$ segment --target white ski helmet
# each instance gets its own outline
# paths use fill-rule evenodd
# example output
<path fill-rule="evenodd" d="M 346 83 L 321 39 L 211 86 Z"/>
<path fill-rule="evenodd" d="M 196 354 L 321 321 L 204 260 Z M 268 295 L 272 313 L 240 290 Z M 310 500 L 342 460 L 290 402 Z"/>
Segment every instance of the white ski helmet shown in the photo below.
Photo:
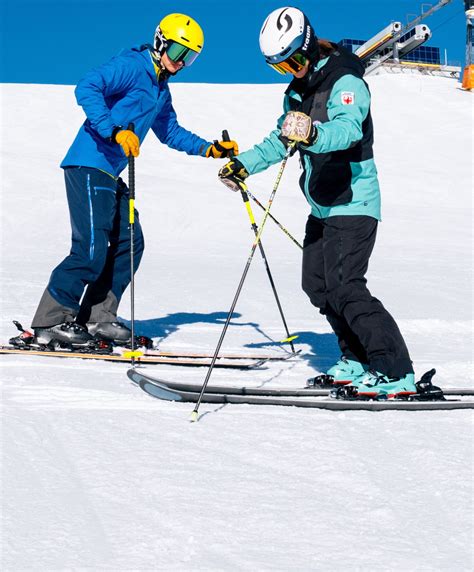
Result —
<path fill-rule="evenodd" d="M 289 70 L 281 70 L 278 65 L 286 60 L 296 53 L 311 61 L 317 60 L 319 53 L 319 46 L 313 29 L 308 19 L 302 11 L 293 7 L 283 7 L 273 11 L 266 19 L 260 32 L 259 42 L 261 51 L 267 63 L 282 73 Z"/>

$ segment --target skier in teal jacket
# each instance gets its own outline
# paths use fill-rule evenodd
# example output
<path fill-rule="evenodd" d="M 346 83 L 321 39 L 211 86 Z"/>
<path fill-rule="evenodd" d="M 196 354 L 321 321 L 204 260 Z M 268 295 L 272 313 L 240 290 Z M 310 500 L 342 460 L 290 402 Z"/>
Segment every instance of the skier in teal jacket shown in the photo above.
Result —
<path fill-rule="evenodd" d="M 77 100 L 86 114 L 86 118 L 61 165 L 64 169 L 67 194 L 72 230 L 72 244 L 70 254 L 53 270 L 32 322 L 36 344 L 75 348 L 94 347 L 95 339 L 111 341 L 123 345 L 131 343 L 130 329 L 117 320 L 117 310 L 123 293 L 131 280 L 128 188 L 119 175 L 127 166 L 129 155 L 138 156 L 140 145 L 150 128 L 161 142 L 176 150 L 203 157 L 219 158 L 239 154 L 236 142 L 208 141 L 180 126 L 172 103 L 168 80 L 182 69 L 191 65 L 202 50 L 204 39 L 202 29 L 191 17 L 181 14 L 170 14 L 161 21 L 155 32 L 154 44 L 126 50 L 103 65 L 87 74 L 79 83 L 75 91 Z M 144 247 L 143 235 L 137 212 L 135 218 L 135 272 L 140 262 Z"/>
<path fill-rule="evenodd" d="M 260 172 L 283 159 L 291 142 L 297 145 L 303 169 L 300 185 L 311 209 L 306 228 L 303 252 L 302 286 L 312 302 L 328 320 L 338 339 L 342 357 L 322 378 L 337 384 L 351 384 L 355 395 L 383 394 L 392 397 L 401 393 L 416 392 L 413 369 L 406 345 L 394 320 L 381 303 L 367 289 L 365 275 L 374 245 L 380 213 L 380 192 L 373 152 L 373 129 L 370 108 L 371 97 L 368 86 L 363 80 L 364 68 L 359 58 L 338 45 L 317 39 L 308 19 L 298 8 L 285 7 L 273 11 L 265 21 L 260 34 L 260 48 L 268 64 L 281 73 L 291 73 L 294 78 L 285 93 L 283 115 L 279 118 L 276 129 L 262 142 L 225 165 L 218 174 L 235 188 L 249 175 Z"/>

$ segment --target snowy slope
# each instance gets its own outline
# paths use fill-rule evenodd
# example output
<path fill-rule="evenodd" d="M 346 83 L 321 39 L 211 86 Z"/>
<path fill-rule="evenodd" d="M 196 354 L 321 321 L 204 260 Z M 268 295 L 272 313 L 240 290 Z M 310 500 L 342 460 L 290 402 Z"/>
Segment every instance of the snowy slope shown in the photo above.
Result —
<path fill-rule="evenodd" d="M 125 365 L 12 356 L 0 358 L 2 388 L 3 570 L 468 570 L 472 568 L 472 415 L 467 411 L 427 413 L 339 413 L 244 406 L 202 406 L 203 417 L 198 424 L 188 424 L 190 405 L 166 403 L 149 398 L 128 382 Z M 449 79 L 418 76 L 380 75 L 370 79 L 376 135 L 376 157 L 381 179 L 384 217 L 369 272 L 369 287 L 394 314 L 405 336 L 418 374 L 433 366 L 443 387 L 472 386 L 472 98 Z M 161 348 L 214 349 L 253 240 L 242 201 L 215 179 L 220 162 L 187 156 L 165 148 L 150 135 L 137 162 L 137 202 L 148 248 L 136 280 L 136 329 L 155 338 Z M 13 335 L 12 318 L 28 326 L 53 267 L 67 254 L 70 234 L 60 161 L 83 118 L 69 86 L 1 85 L 1 340 Z M 339 356 L 332 332 L 300 290 L 300 251 L 269 221 L 262 237 L 291 331 L 297 333 L 304 356 L 294 363 L 275 363 L 257 372 L 213 371 L 213 383 L 301 387 L 307 376 L 328 366 Z M 176 85 L 171 88 L 181 124 L 211 139 L 226 127 L 244 150 L 270 132 L 280 112 L 283 86 Z M 261 259 L 256 254 L 223 349 L 277 351 L 283 331 Z M 289 164 L 271 212 L 301 241 L 308 208 L 297 186 L 299 167 L 296 157 Z M 156 366 L 151 370 L 163 378 L 202 382 L 207 370 Z M 274 167 L 250 180 L 253 192 L 265 203 L 278 170 Z M 130 317 L 128 292 L 121 305 L 121 318 Z M 221 97 L 232 92 L 232 105 L 224 110 Z"/>

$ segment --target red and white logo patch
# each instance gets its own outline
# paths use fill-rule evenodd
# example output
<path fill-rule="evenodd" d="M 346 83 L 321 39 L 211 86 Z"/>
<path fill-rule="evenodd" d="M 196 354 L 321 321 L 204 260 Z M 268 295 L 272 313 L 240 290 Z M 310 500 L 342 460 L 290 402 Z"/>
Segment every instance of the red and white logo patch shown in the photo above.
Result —
<path fill-rule="evenodd" d="M 355 101 L 355 99 L 354 92 L 342 92 L 341 97 L 341 101 L 343 105 L 353 105 Z"/>

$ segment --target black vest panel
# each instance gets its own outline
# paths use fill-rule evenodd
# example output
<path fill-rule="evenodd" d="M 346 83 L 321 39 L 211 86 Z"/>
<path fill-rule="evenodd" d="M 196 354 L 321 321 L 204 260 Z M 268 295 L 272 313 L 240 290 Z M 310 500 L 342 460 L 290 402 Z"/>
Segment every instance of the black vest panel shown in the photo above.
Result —
<path fill-rule="evenodd" d="M 351 202 L 353 196 L 351 186 L 352 176 L 351 163 L 364 161 L 373 158 L 373 128 L 370 110 L 362 125 L 363 138 L 348 149 L 327 153 L 316 154 L 300 148 L 300 153 L 304 171 L 300 179 L 300 185 L 303 190 L 308 175 L 306 162 L 309 158 L 311 170 L 308 187 L 311 198 L 321 206 L 335 206 Z M 324 123 L 328 122 L 327 104 L 334 85 L 340 78 L 346 75 L 351 75 L 363 79 L 363 67 L 357 57 L 338 46 L 334 46 L 338 49 L 330 56 L 328 61 L 319 71 L 313 72 L 307 80 L 293 80 L 287 90 L 291 109 L 304 112 L 312 118 L 313 122 Z M 301 95 L 301 102 L 291 96 L 292 91 Z"/>

